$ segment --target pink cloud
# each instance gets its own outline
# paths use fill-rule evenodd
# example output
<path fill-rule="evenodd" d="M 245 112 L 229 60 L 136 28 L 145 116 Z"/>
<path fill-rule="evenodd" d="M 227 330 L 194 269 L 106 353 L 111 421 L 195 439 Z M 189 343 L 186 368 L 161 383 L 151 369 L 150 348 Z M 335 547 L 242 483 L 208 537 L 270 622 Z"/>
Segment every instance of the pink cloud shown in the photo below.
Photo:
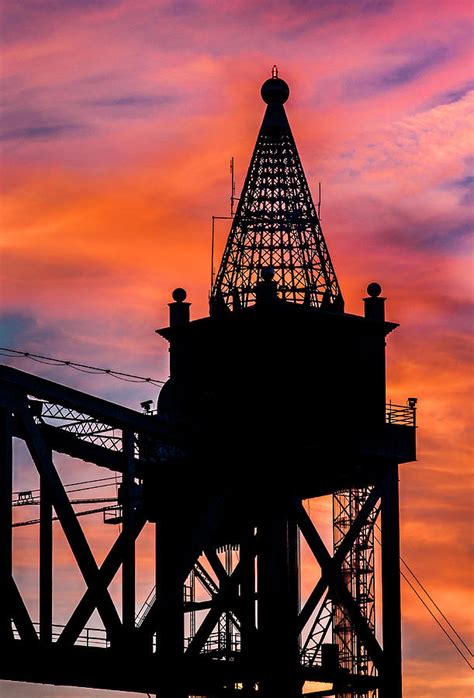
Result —
<path fill-rule="evenodd" d="M 364 2 L 356 10 L 353 3 L 336 2 L 260 4 L 239 0 L 230 7 L 212 2 L 180 3 L 123 1 L 102 3 L 54 2 L 46 13 L 33 1 L 8 8 L 2 70 L 7 107 L 1 122 L 4 193 L 1 243 L 3 326 L 16 347 L 145 375 L 167 376 L 167 346 L 153 331 L 167 322 L 167 305 L 173 287 L 186 286 L 194 318 L 208 312 L 210 216 L 228 211 L 228 160 L 235 155 L 238 187 L 242 183 L 264 108 L 257 92 L 275 61 L 292 89 L 287 111 L 313 193 L 323 181 L 323 226 L 349 310 L 360 313 L 368 281 L 380 280 L 388 297 L 387 315 L 402 325 L 389 339 L 389 395 L 400 403 L 411 393 L 419 396 L 419 462 L 401 468 L 403 552 L 463 633 L 469 633 L 464 612 L 470 592 L 461 570 L 467 568 L 469 511 L 464 506 L 470 471 L 469 304 L 472 298 L 469 190 L 472 161 L 472 52 L 467 30 L 473 16 L 471 2 Z M 441 635 L 431 630 L 429 618 L 408 589 L 404 597 L 406 696 L 446 696 L 455 673 L 459 696 L 468 685 Z M 30 363 L 14 365 L 136 407 L 150 390 Z M 104 554 L 106 540 L 100 523 L 84 524 L 97 540 L 99 556 Z M 22 571 L 35 540 L 21 533 Z M 68 578 L 67 549 L 58 548 L 61 580 Z M 303 566 L 309 577 L 318 571 L 306 553 Z M 24 579 L 30 600 L 34 601 L 34 582 Z M 218 246 L 223 244 L 227 229 L 223 223 L 218 232 Z M 19 695 L 41 695 L 37 687 Z"/>

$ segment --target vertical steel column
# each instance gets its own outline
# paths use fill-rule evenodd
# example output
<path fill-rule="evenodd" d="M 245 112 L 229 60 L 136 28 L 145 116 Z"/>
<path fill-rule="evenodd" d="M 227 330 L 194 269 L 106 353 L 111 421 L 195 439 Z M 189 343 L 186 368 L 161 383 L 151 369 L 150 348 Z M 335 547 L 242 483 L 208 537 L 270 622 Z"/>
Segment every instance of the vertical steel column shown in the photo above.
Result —
<path fill-rule="evenodd" d="M 122 493 L 123 529 L 124 543 L 122 573 L 122 619 L 125 638 L 132 632 L 135 626 L 135 587 L 136 583 L 134 519 L 134 433 L 129 430 L 123 430 L 123 444 L 124 466 L 122 485 Z"/>
<path fill-rule="evenodd" d="M 241 650 L 245 676 L 249 678 L 244 683 L 244 689 L 250 691 L 253 687 L 255 674 L 254 669 L 256 656 L 255 641 L 255 548 L 254 527 L 253 526 L 247 526 L 240 542 L 240 564 L 242 569 L 241 580 Z"/>
<path fill-rule="evenodd" d="M 12 452 L 12 414 L 8 408 L 0 408 L 0 415 L 0 644 L 12 639 L 11 611 L 12 549 L 12 469 L 13 465 Z"/>
<path fill-rule="evenodd" d="M 265 519 L 259 527 L 258 589 L 259 654 L 261 661 L 261 688 L 262 698 L 294 698 L 302 693 L 298 675 L 299 663 L 299 655 L 295 591 L 293 563 L 294 555 L 290 548 L 288 514 L 288 506 L 281 502 L 275 502 L 273 510 L 266 512 Z"/>
<path fill-rule="evenodd" d="M 402 692 L 401 618 L 400 564 L 399 496 L 398 479 L 398 464 L 392 463 L 389 468 L 383 483 L 381 510 L 382 534 L 382 548 L 381 552 L 382 570 L 382 609 L 384 662 L 383 683 L 384 688 L 381 694 L 384 698 L 402 698 Z"/>
<path fill-rule="evenodd" d="M 184 651 L 184 591 L 183 562 L 185 542 L 181 533 L 183 524 L 173 513 L 172 508 L 162 505 L 156 526 L 156 594 L 160 608 L 157 621 L 157 642 L 156 646 L 157 666 L 157 695 L 161 698 L 187 698 L 183 686 L 182 662 Z"/>
<path fill-rule="evenodd" d="M 300 611 L 301 596 L 300 591 L 300 554 L 299 531 L 295 521 L 289 519 L 288 524 L 288 553 L 289 575 L 289 584 L 290 600 L 293 604 L 292 614 L 297 618 Z M 300 639 L 298 635 L 297 641 L 298 645 L 298 649 L 300 649 Z"/>
<path fill-rule="evenodd" d="M 234 631 L 230 611 L 225 611 L 225 621 L 224 636 L 225 640 L 224 647 L 225 657 L 228 661 L 232 655 L 234 636 Z M 228 544 L 225 549 L 225 568 L 227 575 L 231 575 L 233 568 L 233 551 L 232 544 Z"/>
<path fill-rule="evenodd" d="M 40 479 L 40 535 L 39 582 L 39 607 L 40 629 L 40 638 L 41 642 L 48 643 L 52 643 L 53 575 L 53 509 L 47 481 L 45 477 L 41 474 Z"/>

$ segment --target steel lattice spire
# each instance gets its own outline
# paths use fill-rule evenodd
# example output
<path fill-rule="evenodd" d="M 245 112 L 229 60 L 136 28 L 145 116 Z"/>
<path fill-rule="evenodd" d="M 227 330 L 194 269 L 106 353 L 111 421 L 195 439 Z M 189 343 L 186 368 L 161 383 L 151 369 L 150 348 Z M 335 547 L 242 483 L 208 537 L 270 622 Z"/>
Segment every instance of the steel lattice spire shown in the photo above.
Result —
<path fill-rule="evenodd" d="M 279 295 L 285 301 L 343 311 L 343 299 L 287 117 L 283 105 L 289 95 L 288 85 L 279 76 L 275 65 L 271 77 L 262 85 L 261 94 L 267 106 L 221 263 L 212 291 L 213 303 L 219 305 L 246 307 L 255 303 L 256 287 L 264 270 L 268 269 L 266 276 L 273 273 Z"/>

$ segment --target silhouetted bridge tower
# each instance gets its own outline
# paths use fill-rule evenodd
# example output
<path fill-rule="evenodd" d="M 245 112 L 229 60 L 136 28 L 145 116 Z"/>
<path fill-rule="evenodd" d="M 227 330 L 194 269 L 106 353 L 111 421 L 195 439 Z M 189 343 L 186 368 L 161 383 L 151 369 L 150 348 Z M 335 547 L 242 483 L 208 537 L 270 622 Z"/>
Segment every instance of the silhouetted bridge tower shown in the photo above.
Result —
<path fill-rule="evenodd" d="M 170 378 L 160 393 L 157 415 L 147 416 L 9 368 L 0 368 L 2 439 L 0 522 L 0 642 L 0 678 L 150 692 L 164 698 L 231 696 L 289 698 L 301 695 L 305 682 L 316 682 L 309 695 L 398 698 L 402 695 L 399 541 L 398 464 L 415 460 L 415 406 L 385 406 L 385 340 L 396 325 L 385 320 L 380 285 L 370 283 L 363 316 L 346 313 L 340 289 L 284 109 L 290 91 L 275 69 L 262 88 L 266 111 L 210 298 L 210 316 L 192 321 L 184 289 L 174 290 L 169 327 L 157 331 L 170 343 Z M 52 461 L 54 450 L 123 473 L 120 499 L 122 531 L 100 568 L 95 561 Z M 14 437 L 24 440 L 41 477 L 39 631 L 32 621 L 11 572 L 11 442 Z M 53 627 L 51 516 L 53 506 L 87 585 L 83 596 L 59 632 Z M 135 542 L 147 521 L 156 524 L 156 586 L 137 616 Z M 333 551 L 325 545 L 319 525 L 306 511 L 304 500 L 333 495 Z M 321 574 L 301 600 L 300 541 L 304 539 Z M 375 630 L 375 535 L 381 539 L 381 638 Z M 88 620 L 96 608 L 105 630 L 104 645 L 93 647 L 84 639 Z M 119 613 L 107 589 L 120 568 L 122 572 L 122 607 Z"/>

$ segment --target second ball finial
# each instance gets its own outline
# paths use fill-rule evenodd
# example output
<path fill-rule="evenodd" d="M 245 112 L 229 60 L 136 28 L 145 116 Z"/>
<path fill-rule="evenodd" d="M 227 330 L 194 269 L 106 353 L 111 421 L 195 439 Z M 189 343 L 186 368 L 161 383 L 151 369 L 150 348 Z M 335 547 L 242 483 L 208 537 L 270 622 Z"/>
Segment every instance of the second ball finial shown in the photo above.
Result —
<path fill-rule="evenodd" d="M 175 302 L 180 303 L 184 302 L 187 296 L 186 290 L 178 286 L 172 293 L 172 297 Z"/>
<path fill-rule="evenodd" d="M 380 284 L 376 282 L 371 282 L 367 287 L 367 292 L 370 297 L 374 298 L 380 296 L 382 291 L 382 288 Z"/>

